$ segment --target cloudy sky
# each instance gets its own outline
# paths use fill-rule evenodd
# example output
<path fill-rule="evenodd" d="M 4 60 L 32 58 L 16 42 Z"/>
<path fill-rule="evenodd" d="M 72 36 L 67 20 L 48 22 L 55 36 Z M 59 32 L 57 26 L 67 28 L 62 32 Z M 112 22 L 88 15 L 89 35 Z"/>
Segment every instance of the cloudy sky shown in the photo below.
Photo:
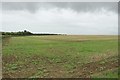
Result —
<path fill-rule="evenodd" d="M 3 2 L 2 5 L 2 31 L 20 31 L 25 30 L 25 29 L 34 33 L 53 33 L 72 34 L 85 34 L 106 35 L 113 35 L 118 34 L 118 3 L 116 2 Z"/>

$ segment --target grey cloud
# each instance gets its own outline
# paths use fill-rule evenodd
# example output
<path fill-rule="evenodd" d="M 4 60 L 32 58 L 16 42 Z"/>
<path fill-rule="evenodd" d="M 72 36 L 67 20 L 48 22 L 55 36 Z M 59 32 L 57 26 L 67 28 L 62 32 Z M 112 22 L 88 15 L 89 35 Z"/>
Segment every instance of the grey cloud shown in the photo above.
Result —
<path fill-rule="evenodd" d="M 118 12 L 120 15 L 120 2 L 118 2 Z"/>
<path fill-rule="evenodd" d="M 47 9 L 56 7 L 59 8 L 69 8 L 73 9 L 73 10 L 78 12 L 81 11 L 97 11 L 95 10 L 99 11 L 102 7 L 103 8 L 110 11 L 117 12 L 118 10 L 118 6 L 117 4 L 119 3 L 115 2 L 3 2 L 2 5 L 2 10 L 27 10 L 32 13 L 38 12 L 37 11 L 38 9 L 42 7 Z"/>
<path fill-rule="evenodd" d="M 70 2 L 66 4 L 65 3 L 61 3 L 60 5 L 60 3 L 56 3 L 55 5 L 56 7 L 60 7 L 64 8 L 67 7 L 65 8 L 70 8 L 77 11 L 93 11 L 98 10 L 102 8 L 103 8 L 113 11 L 117 12 L 118 7 L 116 2 L 74 2 L 70 3 Z M 53 4 L 55 3 L 51 3 Z"/>
<path fill-rule="evenodd" d="M 37 3 L 33 3 L 29 2 L 30 3 L 22 2 L 3 2 L 2 5 L 2 10 L 27 10 L 31 12 L 35 12 L 35 11 L 39 9 L 37 8 L 39 8 Z"/>

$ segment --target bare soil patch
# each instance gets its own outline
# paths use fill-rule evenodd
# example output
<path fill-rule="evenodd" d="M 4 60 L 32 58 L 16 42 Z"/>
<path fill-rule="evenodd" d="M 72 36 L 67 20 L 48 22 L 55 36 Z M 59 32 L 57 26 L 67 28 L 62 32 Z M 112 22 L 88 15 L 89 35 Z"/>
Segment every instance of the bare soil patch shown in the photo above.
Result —
<path fill-rule="evenodd" d="M 85 77 L 90 78 L 92 74 L 98 73 L 102 71 L 107 71 L 105 70 L 113 69 L 118 67 L 118 59 L 113 57 L 114 58 L 111 57 L 109 58 L 108 58 L 104 60 L 93 62 L 85 64 L 80 67 L 78 67 L 75 69 L 72 77 L 83 77 L 87 78 Z"/>

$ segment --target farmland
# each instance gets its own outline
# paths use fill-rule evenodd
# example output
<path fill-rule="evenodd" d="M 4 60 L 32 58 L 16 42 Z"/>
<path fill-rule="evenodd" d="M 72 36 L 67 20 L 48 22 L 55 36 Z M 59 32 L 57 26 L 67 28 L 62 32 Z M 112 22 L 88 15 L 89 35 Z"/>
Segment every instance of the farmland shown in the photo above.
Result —
<path fill-rule="evenodd" d="M 113 36 L 111 35 L 109 36 L 97 35 L 50 35 L 48 36 L 24 36 L 14 37 L 10 37 L 6 39 L 3 39 L 3 43 L 2 54 L 3 65 L 2 70 L 3 68 L 3 74 L 2 74 L 4 78 L 69 78 L 92 77 L 96 77 L 101 78 L 99 77 L 110 78 L 117 78 L 118 76 L 118 41 L 117 36 Z"/>

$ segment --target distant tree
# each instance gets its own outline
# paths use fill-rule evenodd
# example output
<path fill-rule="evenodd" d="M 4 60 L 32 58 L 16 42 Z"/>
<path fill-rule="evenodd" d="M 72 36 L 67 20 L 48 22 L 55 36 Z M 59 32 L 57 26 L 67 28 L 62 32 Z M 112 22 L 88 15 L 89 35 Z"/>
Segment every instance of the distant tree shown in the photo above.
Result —
<path fill-rule="evenodd" d="M 24 30 L 24 33 L 28 32 L 26 31 L 28 30 Z"/>
<path fill-rule="evenodd" d="M 26 30 L 24 30 L 23 34 L 24 32 L 24 35 L 31 35 L 32 33 Z"/>

